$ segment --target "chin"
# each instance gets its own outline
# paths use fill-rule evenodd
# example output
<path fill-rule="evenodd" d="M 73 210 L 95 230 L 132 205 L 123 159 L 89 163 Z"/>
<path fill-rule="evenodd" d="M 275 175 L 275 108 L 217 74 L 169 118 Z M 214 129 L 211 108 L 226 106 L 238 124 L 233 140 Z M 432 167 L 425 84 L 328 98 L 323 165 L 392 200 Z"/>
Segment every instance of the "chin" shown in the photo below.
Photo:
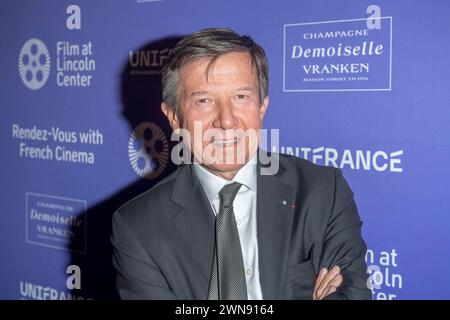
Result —
<path fill-rule="evenodd" d="M 243 164 L 219 164 L 221 165 L 215 164 L 211 164 L 213 165 L 206 165 L 209 169 L 220 174 L 221 173 L 225 174 L 229 173 L 234 175 L 237 171 L 245 165 Z"/>

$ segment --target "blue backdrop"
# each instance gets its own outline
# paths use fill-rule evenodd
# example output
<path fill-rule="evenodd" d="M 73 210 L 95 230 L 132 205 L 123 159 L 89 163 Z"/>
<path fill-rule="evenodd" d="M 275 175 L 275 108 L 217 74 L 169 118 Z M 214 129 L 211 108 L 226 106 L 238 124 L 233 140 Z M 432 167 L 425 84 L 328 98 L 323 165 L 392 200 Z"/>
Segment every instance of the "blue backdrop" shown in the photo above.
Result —
<path fill-rule="evenodd" d="M 270 65 L 270 104 L 265 123 L 267 129 L 280 129 L 279 151 L 294 154 L 320 164 L 341 167 L 354 192 L 363 223 L 363 235 L 369 249 L 366 257 L 374 299 L 450 299 L 450 274 L 447 267 L 450 262 L 450 165 L 450 61 L 450 1 L 349 1 L 304 0 L 274 1 L 200 0 L 54 1 L 4 1 L 0 6 L 1 59 L 0 114 L 1 163 L 0 240 L 0 299 L 98 299 L 115 297 L 109 238 L 111 214 L 120 205 L 151 186 L 175 169 L 169 160 L 170 130 L 159 109 L 161 98 L 160 69 L 179 37 L 206 27 L 229 27 L 252 37 L 266 49 Z"/>

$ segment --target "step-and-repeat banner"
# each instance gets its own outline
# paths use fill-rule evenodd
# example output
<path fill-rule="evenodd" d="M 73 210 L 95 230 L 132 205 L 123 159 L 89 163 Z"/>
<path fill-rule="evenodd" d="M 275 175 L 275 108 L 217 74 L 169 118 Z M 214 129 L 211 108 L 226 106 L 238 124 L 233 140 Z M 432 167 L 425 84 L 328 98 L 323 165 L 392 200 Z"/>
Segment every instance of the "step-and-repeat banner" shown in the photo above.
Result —
<path fill-rule="evenodd" d="M 122 204 L 150 187 L 175 169 L 170 160 L 171 132 L 160 110 L 161 95 L 160 72 L 174 45 L 182 36 L 207 27 L 227 27 L 251 36 L 266 49 L 270 65 L 270 104 L 265 123 L 266 129 L 280 129 L 278 151 L 307 159 L 315 163 L 341 168 L 354 191 L 363 223 L 363 236 L 368 246 L 366 258 L 374 299 L 417 299 L 450 298 L 450 116 L 450 1 L 439 1 L 267 0 L 221 0 L 27 1 L 3 1 L 0 5 L 0 84 L 1 197 L 0 206 L 0 299 L 111 299 L 116 297 L 110 245 L 111 214 Z"/>

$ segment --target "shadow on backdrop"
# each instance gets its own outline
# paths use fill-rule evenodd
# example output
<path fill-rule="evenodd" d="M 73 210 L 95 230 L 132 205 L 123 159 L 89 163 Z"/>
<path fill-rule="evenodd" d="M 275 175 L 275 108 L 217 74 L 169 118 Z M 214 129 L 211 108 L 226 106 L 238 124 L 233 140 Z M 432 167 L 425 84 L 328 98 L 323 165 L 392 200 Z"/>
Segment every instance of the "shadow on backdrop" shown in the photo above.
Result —
<path fill-rule="evenodd" d="M 176 166 L 172 164 L 169 158 L 164 170 L 159 176 L 152 179 L 141 178 L 117 192 L 101 202 L 89 208 L 86 213 L 87 238 L 76 228 L 71 228 L 75 235 L 69 249 L 76 248 L 86 240 L 87 246 L 87 253 L 83 254 L 71 251 L 70 264 L 79 266 L 81 270 L 81 289 L 73 289 L 71 293 L 75 296 L 91 299 L 117 299 L 118 295 L 115 286 L 115 272 L 112 265 L 111 224 L 112 214 L 123 204 L 151 187 L 175 170 Z M 162 100 L 160 58 L 159 53 L 163 52 L 165 56 L 168 48 L 173 48 L 182 37 L 178 35 L 150 42 L 138 49 L 139 52 L 148 52 L 139 65 L 130 62 L 128 56 L 122 72 L 120 85 L 122 104 L 122 115 L 129 125 L 130 133 L 141 123 L 149 121 L 158 125 L 165 132 L 169 145 L 169 155 L 174 143 L 170 141 L 171 129 L 165 117 L 159 108 Z M 147 127 L 144 138 L 152 138 L 153 134 Z M 150 157 L 156 151 L 147 149 L 146 151 Z M 123 150 L 127 150 L 127 146 L 123 146 Z M 157 166 L 156 162 L 151 165 Z"/>

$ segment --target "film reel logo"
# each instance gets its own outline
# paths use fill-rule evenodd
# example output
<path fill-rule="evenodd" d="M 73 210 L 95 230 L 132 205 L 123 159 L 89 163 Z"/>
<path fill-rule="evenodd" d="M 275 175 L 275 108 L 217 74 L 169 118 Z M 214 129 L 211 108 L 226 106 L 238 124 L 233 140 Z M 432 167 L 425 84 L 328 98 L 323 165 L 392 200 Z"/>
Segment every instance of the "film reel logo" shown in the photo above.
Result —
<path fill-rule="evenodd" d="M 128 148 L 128 152 L 130 163 L 136 173 L 141 177 L 148 179 L 153 179 L 159 176 L 165 169 L 169 158 L 169 147 L 167 139 L 162 129 L 152 122 L 143 122 L 134 129 L 129 139 Z"/>
<path fill-rule="evenodd" d="M 42 88 L 48 79 L 50 71 L 50 57 L 49 52 L 45 44 L 39 39 L 34 38 L 27 41 L 23 46 L 20 52 L 18 61 L 19 73 L 23 82 L 29 89 L 36 90 Z"/>

